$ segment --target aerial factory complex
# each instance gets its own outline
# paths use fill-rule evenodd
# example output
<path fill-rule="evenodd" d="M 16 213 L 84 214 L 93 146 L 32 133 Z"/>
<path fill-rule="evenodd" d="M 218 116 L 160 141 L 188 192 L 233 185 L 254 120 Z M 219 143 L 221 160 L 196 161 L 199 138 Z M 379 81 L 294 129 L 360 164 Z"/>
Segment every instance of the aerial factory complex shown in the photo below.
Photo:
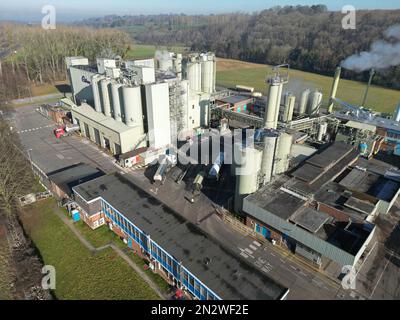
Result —
<path fill-rule="evenodd" d="M 152 269 L 192 299 L 286 299 L 296 289 L 283 280 L 259 257 L 259 264 L 249 262 L 256 252 L 277 249 L 293 257 L 322 276 L 339 279 L 344 266 L 358 268 L 363 264 L 377 231 L 376 218 L 389 215 L 400 193 L 400 153 L 400 104 L 390 119 L 360 106 L 353 106 L 337 98 L 341 69 L 336 69 L 330 94 L 326 99 L 318 88 L 304 88 L 299 92 L 290 92 L 290 69 L 288 65 L 275 66 L 271 74 L 266 75 L 266 96 L 243 83 L 233 88 L 216 88 L 216 58 L 214 52 L 178 54 L 159 50 L 154 59 L 130 60 L 100 58 L 92 62 L 84 57 L 67 57 L 66 61 L 73 98 L 64 98 L 56 111 L 65 113 L 71 121 L 54 134 L 60 138 L 72 131 L 97 150 L 115 159 L 115 171 L 103 172 L 82 163 L 48 174 L 53 192 L 66 203 L 74 220 L 82 220 L 94 230 L 105 224 L 124 241 L 126 245 L 148 261 Z M 252 241 L 247 249 L 240 242 L 250 237 Z M 210 213 L 200 218 L 200 212 Z"/>

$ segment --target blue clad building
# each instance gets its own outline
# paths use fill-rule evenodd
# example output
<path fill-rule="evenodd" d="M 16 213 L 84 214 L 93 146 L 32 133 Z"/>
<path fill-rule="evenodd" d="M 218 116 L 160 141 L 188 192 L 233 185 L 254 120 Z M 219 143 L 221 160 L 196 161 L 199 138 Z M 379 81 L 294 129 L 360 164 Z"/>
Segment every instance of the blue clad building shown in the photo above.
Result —
<path fill-rule="evenodd" d="M 194 298 L 203 300 L 238 299 L 257 299 L 261 300 L 282 299 L 287 295 L 288 289 L 271 279 L 219 242 L 206 234 L 200 229 L 138 187 L 127 176 L 116 173 L 96 179 L 73 188 L 76 202 L 79 206 L 82 214 L 90 216 L 99 212 L 91 212 L 91 208 L 100 208 L 112 230 L 125 239 L 128 245 L 150 261 L 155 270 L 179 287 L 191 294 Z"/>

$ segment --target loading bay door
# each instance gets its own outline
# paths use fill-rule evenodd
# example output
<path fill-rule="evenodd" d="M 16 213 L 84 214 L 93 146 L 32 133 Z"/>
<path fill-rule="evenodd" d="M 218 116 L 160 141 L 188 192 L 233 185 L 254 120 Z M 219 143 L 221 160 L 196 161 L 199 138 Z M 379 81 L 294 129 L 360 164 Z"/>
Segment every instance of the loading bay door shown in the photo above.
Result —
<path fill-rule="evenodd" d="M 95 143 L 99 145 L 101 145 L 100 134 L 98 129 L 94 128 Z"/>

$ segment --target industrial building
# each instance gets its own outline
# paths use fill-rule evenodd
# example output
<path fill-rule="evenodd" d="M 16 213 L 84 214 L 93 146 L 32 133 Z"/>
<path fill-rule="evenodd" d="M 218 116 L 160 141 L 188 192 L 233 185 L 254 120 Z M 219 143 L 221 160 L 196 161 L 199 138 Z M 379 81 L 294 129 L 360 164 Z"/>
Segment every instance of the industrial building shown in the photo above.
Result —
<path fill-rule="evenodd" d="M 108 149 L 115 155 L 132 151 L 142 147 L 148 147 L 154 150 L 167 147 L 177 139 L 185 140 L 197 134 L 196 130 L 208 125 L 211 97 L 215 90 L 216 60 L 214 54 L 210 53 L 183 55 L 164 51 L 156 53 L 156 59 L 151 59 L 131 61 L 98 58 L 95 65 L 90 64 L 87 58 L 81 57 L 67 57 L 66 62 L 73 95 L 74 104 L 71 111 L 74 123 L 80 124 L 82 134 L 104 148 Z"/>
<path fill-rule="evenodd" d="M 233 89 L 215 91 L 216 59 L 214 53 L 195 53 L 184 55 L 161 51 L 156 53 L 155 59 L 113 62 L 99 58 L 90 82 L 86 81 L 93 69 L 82 57 L 70 58 L 69 69 L 76 104 L 72 108 L 73 120 L 80 125 L 82 134 L 119 157 L 124 166 L 131 167 L 140 162 L 150 164 L 148 153 L 154 160 L 168 149 L 177 148 L 176 140 L 201 143 L 202 134 L 210 128 L 226 136 L 235 128 L 250 130 L 252 135 L 233 140 L 229 150 L 223 150 L 210 168 L 198 172 L 191 186 L 200 193 L 205 175 L 230 164 L 231 168 L 232 192 L 226 206 L 253 231 L 265 239 L 284 247 L 322 267 L 333 261 L 341 266 L 357 264 L 374 236 L 376 228 L 374 223 L 378 215 L 389 213 L 400 192 L 400 170 L 373 157 L 383 151 L 395 156 L 400 154 L 400 104 L 391 119 L 383 118 L 362 107 L 352 106 L 336 98 L 340 80 L 341 68 L 336 69 L 327 105 L 323 105 L 323 96 L 320 88 L 305 88 L 296 93 L 285 89 L 290 82 L 288 65 L 279 65 L 267 76 L 268 96 L 253 92 L 254 88 L 238 85 Z M 90 205 L 95 203 L 96 214 L 103 211 L 105 220 L 133 247 L 139 249 L 159 266 L 163 264 L 144 241 L 132 231 L 142 232 L 149 241 L 153 241 L 153 228 L 164 230 L 135 215 L 129 206 L 129 201 L 97 185 L 93 194 L 89 183 L 87 189 L 75 188 L 78 200 L 85 215 L 91 217 Z M 185 257 L 180 250 L 181 246 L 173 236 L 169 239 L 154 237 L 156 247 L 162 247 L 185 266 Z M 206 297 L 194 291 L 173 271 L 164 268 L 166 273 L 200 299 Z M 225 298 L 221 292 L 206 281 L 205 292 L 215 298 Z M 189 169 L 182 170 L 181 181 Z M 121 181 L 125 179 L 119 176 L 111 178 Z M 202 270 L 199 266 L 193 265 L 193 270 Z M 335 112 L 334 107 L 339 105 L 342 109 Z M 164 171 L 161 163 L 157 172 Z M 120 219 L 126 223 L 118 226 Z M 227 159 L 235 159 L 232 165 Z M 225 152 L 234 152 L 233 157 Z M 181 237 L 190 236 L 178 233 Z"/>
<path fill-rule="evenodd" d="M 243 212 L 247 214 L 246 219 L 246 224 L 269 240 L 277 241 L 293 251 L 313 261 L 321 266 L 324 260 L 332 260 L 342 265 L 355 265 L 373 237 L 375 227 L 372 222 L 380 214 L 387 214 L 400 193 L 399 173 L 391 172 L 390 166 L 375 160 L 370 160 L 360 157 L 359 152 L 350 145 L 342 142 L 336 142 L 321 152 L 314 154 L 289 175 L 283 175 L 243 200 Z"/>
<path fill-rule="evenodd" d="M 187 221 L 177 213 L 137 187 L 128 176 L 116 173 L 102 177 L 80 185 L 73 188 L 76 201 L 83 216 L 88 216 L 100 214 L 104 217 L 110 229 L 120 236 L 130 248 L 150 261 L 152 269 L 167 278 L 177 286 L 191 294 L 195 299 L 206 300 L 235 299 L 255 299 L 260 300 L 283 299 L 289 291 L 250 264 L 232 252 L 222 244 L 205 234 L 196 226 Z"/>
<path fill-rule="evenodd" d="M 72 188 L 78 185 L 83 183 L 95 179 L 105 174 L 102 171 L 92 167 L 83 163 L 79 163 L 70 166 L 47 174 L 53 193 L 57 195 L 61 199 L 69 198 L 73 195 Z"/>

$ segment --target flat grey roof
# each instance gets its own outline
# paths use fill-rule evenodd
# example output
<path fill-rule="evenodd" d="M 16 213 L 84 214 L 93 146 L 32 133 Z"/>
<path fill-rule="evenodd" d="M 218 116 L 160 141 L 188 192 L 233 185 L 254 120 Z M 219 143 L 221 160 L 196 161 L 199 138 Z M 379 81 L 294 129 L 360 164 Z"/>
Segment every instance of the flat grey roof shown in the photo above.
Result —
<path fill-rule="evenodd" d="M 321 168 L 325 169 L 336 162 L 339 161 L 349 153 L 353 148 L 352 146 L 346 143 L 342 142 L 335 142 L 320 153 L 315 155 L 306 161 L 308 163 Z"/>
<path fill-rule="evenodd" d="M 138 187 L 128 176 L 116 173 L 102 177 L 73 188 L 88 201 L 101 196 L 135 225 L 147 234 L 157 243 L 185 266 L 191 272 L 223 299 L 278 299 L 288 290 L 270 278 L 219 242 L 206 234 L 196 226 L 186 220 L 176 212 L 162 203 L 158 200 Z M 207 259 L 212 261 L 208 264 L 203 263 Z"/>
<path fill-rule="evenodd" d="M 237 96 L 231 96 L 224 98 L 218 99 L 218 100 L 226 103 L 235 104 L 241 102 L 247 101 L 248 100 L 252 100 L 252 98 L 247 96 L 235 95 Z"/>
<path fill-rule="evenodd" d="M 273 214 L 285 220 L 287 220 L 300 208 L 305 204 L 305 201 L 299 198 L 278 189 L 272 190 L 269 188 L 263 188 L 258 191 L 250 195 L 246 199 L 249 201 Z M 260 220 L 263 221 L 262 217 Z"/>
<path fill-rule="evenodd" d="M 365 201 L 362 200 L 352 196 L 344 203 L 345 206 L 355 210 L 370 215 L 375 208 L 375 205 L 369 202 Z"/>
<path fill-rule="evenodd" d="M 104 173 L 100 170 L 83 163 L 79 163 L 74 165 L 67 167 L 48 173 L 49 179 L 68 195 L 72 194 L 72 188 L 78 185 L 94 179 L 104 175 Z"/>
<path fill-rule="evenodd" d="M 121 133 L 133 130 L 135 130 L 135 126 L 128 126 L 122 122 L 116 120 L 110 117 L 107 117 L 102 113 L 96 111 L 89 105 L 85 103 L 82 103 L 81 106 L 77 106 L 72 108 L 72 112 L 79 116 L 80 115 L 89 119 L 109 129 L 118 133 Z"/>
<path fill-rule="evenodd" d="M 316 210 L 309 207 L 305 207 L 304 210 L 302 210 L 295 215 L 295 216 L 291 218 L 291 221 L 300 226 L 313 233 L 316 233 L 331 217 L 326 213 L 319 211 Z"/>

